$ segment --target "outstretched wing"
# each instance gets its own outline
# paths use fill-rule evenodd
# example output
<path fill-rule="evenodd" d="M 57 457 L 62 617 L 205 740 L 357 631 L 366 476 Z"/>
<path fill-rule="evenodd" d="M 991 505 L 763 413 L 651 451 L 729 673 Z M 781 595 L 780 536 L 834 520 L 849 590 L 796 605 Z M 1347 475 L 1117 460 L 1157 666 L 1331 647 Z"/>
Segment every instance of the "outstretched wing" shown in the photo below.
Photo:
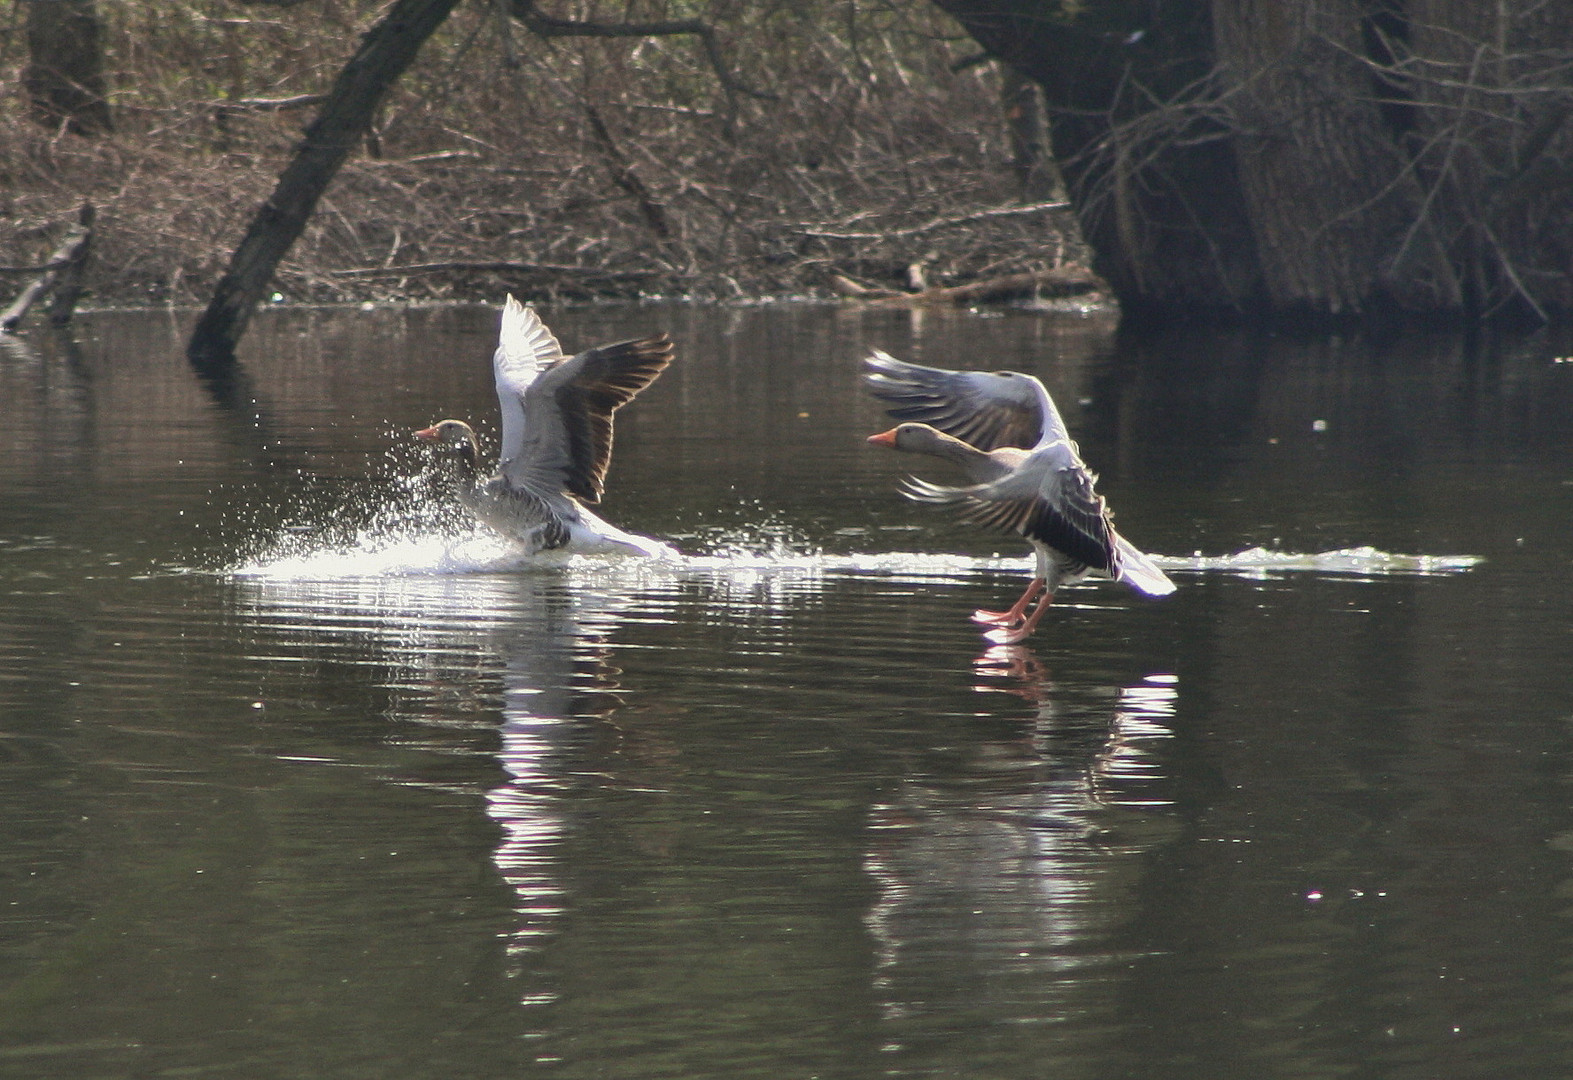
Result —
<path fill-rule="evenodd" d="M 502 474 L 511 486 L 550 498 L 565 490 L 590 505 L 600 501 L 613 444 L 613 414 L 657 378 L 673 359 L 673 346 L 668 336 L 663 336 L 620 342 L 588 350 L 547 369 L 530 385 L 523 398 L 523 436 L 518 453 L 502 462 Z"/>
<path fill-rule="evenodd" d="M 541 373 L 565 358 L 558 341 L 542 321 L 534 308 L 523 305 L 510 294 L 506 298 L 501 318 L 498 344 L 493 359 L 495 382 L 501 416 L 502 442 L 499 459 L 507 461 L 517 457 L 521 449 L 525 431 L 524 396 Z"/>
<path fill-rule="evenodd" d="M 872 394 L 887 404 L 887 413 L 896 420 L 924 422 L 983 451 L 1004 447 L 1030 448 L 1069 437 L 1057 409 L 1041 382 L 1032 376 L 1011 372 L 953 371 L 903 362 L 877 349 L 865 361 L 864 383 Z"/>
<path fill-rule="evenodd" d="M 1105 500 L 1094 491 L 1095 478 L 1064 441 L 1052 444 L 1025 458 L 1016 468 L 996 482 L 950 488 L 910 479 L 903 483 L 903 493 L 920 501 L 949 504 L 958 508 L 961 519 L 969 523 L 1013 533 L 1045 545 L 1074 564 L 1118 575 L 1120 556 Z"/>

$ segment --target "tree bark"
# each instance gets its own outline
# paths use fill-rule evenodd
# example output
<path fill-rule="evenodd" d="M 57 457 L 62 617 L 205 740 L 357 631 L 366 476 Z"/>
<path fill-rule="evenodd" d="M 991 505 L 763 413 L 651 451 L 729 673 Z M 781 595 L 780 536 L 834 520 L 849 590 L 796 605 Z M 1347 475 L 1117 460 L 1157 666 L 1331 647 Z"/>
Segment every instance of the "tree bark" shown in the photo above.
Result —
<path fill-rule="evenodd" d="M 112 130 L 111 116 L 105 92 L 98 17 L 92 0 L 28 0 L 26 7 L 26 35 L 29 58 L 22 77 L 35 120 L 52 130 L 64 124 L 73 134 L 90 135 Z"/>
<path fill-rule="evenodd" d="M 1280 0 L 1213 0 L 1219 98 L 1228 118 L 1245 207 L 1261 256 L 1261 271 L 1268 304 L 1281 315 L 1336 316 L 1389 307 L 1418 312 L 1452 312 L 1462 304 L 1460 286 L 1430 221 L 1421 214 L 1424 192 L 1381 115 L 1369 67 L 1364 60 L 1360 0 L 1318 0 L 1291 4 Z"/>
<path fill-rule="evenodd" d="M 1053 151 L 1084 237 L 1094 253 L 1093 270 L 1113 287 L 1126 317 L 1136 321 L 1237 316 L 1264 303 L 1265 288 L 1226 129 L 1200 95 L 1213 66 L 1211 17 L 1206 3 L 1153 5 L 1151 22 L 1137 23 L 1125 4 L 1050 5 L 1037 0 L 937 0 L 987 51 L 1043 86 Z"/>
<path fill-rule="evenodd" d="M 1354 318 L 1447 320 L 1511 310 L 1546 318 L 1573 310 L 1573 97 L 1565 63 L 1573 33 L 1573 4 L 1522 0 L 1216 0 L 1187 4 L 1051 4 L 1036 0 L 935 0 L 991 53 L 1044 86 L 1056 156 L 1098 272 L 1112 285 L 1128 318 L 1172 321 L 1202 317 L 1324 322 Z"/>
<path fill-rule="evenodd" d="M 389 88 L 414 60 L 422 44 L 445 20 L 458 0 L 398 0 L 362 40 L 361 45 L 338 76 L 319 114 L 309 127 L 268 200 L 262 205 L 234 254 L 188 344 L 188 357 L 201 367 L 229 363 L 258 302 L 263 298 L 278 264 L 306 226 L 319 199 L 347 157 L 369 129 L 374 112 Z"/>

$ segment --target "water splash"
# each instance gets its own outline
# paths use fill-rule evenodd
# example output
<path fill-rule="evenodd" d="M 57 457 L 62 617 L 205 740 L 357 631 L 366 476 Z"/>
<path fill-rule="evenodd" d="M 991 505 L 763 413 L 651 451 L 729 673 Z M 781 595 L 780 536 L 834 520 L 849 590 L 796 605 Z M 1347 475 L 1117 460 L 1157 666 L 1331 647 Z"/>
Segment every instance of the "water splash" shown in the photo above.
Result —
<path fill-rule="evenodd" d="M 593 556 L 546 552 L 531 555 L 514 542 L 480 528 L 405 522 L 397 528 L 381 521 L 340 540 L 289 529 L 228 569 L 233 576 L 311 580 L 414 575 L 492 574 L 565 569 L 585 571 L 640 566 L 651 572 L 684 575 L 762 573 L 795 576 L 838 574 L 877 575 L 914 583 L 935 582 L 1001 571 L 1029 572 L 1031 558 L 897 551 L 831 554 L 768 529 L 752 537 L 734 531 L 707 552 L 658 561 L 636 556 Z M 1165 571 L 1187 573 L 1221 572 L 1265 579 L 1300 573 L 1345 576 L 1449 576 L 1466 572 L 1485 561 L 1479 556 L 1390 553 L 1368 546 L 1313 553 L 1284 552 L 1255 546 L 1230 555 L 1153 556 Z"/>
<path fill-rule="evenodd" d="M 872 575 L 915 584 L 942 582 L 997 572 L 1030 573 L 1031 557 L 940 553 L 905 550 L 829 553 L 797 526 L 766 513 L 754 521 L 702 528 L 672 538 L 685 552 L 661 559 L 622 555 L 581 555 L 558 552 L 527 553 L 521 545 L 479 526 L 441 490 L 428 472 L 392 476 L 375 491 L 360 490 L 338 500 L 303 502 L 295 519 L 254 527 L 236 559 L 220 570 L 234 577 L 313 581 L 422 576 L 511 574 L 540 570 L 609 571 L 683 577 L 766 577 L 785 580 L 821 578 L 826 575 Z M 1230 555 L 1153 556 L 1166 571 L 1185 573 L 1221 572 L 1265 579 L 1295 573 L 1354 576 L 1449 575 L 1465 572 L 1484 561 L 1479 556 L 1400 554 L 1365 546 L 1314 553 L 1285 552 L 1256 546 Z M 874 539 L 860 529 L 836 534 L 840 542 Z"/>
<path fill-rule="evenodd" d="M 897 551 L 829 554 L 793 525 L 768 516 L 756 523 L 710 527 L 673 537 L 673 543 L 690 550 L 670 558 L 653 559 L 635 555 L 586 555 L 557 552 L 528 553 L 523 546 L 474 523 L 460 508 L 442 509 L 419 477 L 368 506 L 315 507 L 309 514 L 318 524 L 299 522 L 257 530 L 225 572 L 234 577 L 300 581 L 413 576 L 509 574 L 540 570 L 635 572 L 660 576 L 818 578 L 828 573 L 867 573 L 916 582 L 939 581 L 997 569 L 1031 566 L 1021 559 Z"/>
<path fill-rule="evenodd" d="M 1188 557 L 1154 556 L 1159 565 L 1169 571 L 1220 571 L 1254 577 L 1267 578 L 1302 572 L 1330 575 L 1381 576 L 1400 575 L 1445 576 L 1466 572 L 1484 561 L 1483 557 L 1471 555 L 1432 555 L 1389 553 L 1370 546 L 1362 546 L 1315 553 L 1281 552 L 1257 546 L 1229 555 L 1209 556 L 1198 553 Z"/>

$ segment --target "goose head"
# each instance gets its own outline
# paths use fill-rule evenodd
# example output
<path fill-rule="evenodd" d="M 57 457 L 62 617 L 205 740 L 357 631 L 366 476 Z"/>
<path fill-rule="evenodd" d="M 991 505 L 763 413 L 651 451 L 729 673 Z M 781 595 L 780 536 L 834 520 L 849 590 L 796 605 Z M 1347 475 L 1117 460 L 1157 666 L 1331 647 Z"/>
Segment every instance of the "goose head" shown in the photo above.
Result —
<path fill-rule="evenodd" d="M 478 443 L 473 429 L 465 422 L 454 419 L 444 419 L 431 426 L 414 432 L 414 436 L 424 442 L 434 443 L 451 448 L 462 472 L 470 479 L 474 479 L 480 472 Z"/>
<path fill-rule="evenodd" d="M 887 431 L 867 437 L 868 443 L 904 452 L 927 455 L 947 461 L 958 467 L 975 483 L 992 482 L 1011 470 L 1013 456 L 1022 454 L 1019 450 L 1002 449 L 987 453 L 963 441 L 924 423 L 907 421 Z"/>
<path fill-rule="evenodd" d="M 906 422 L 884 432 L 869 436 L 866 441 L 871 444 L 911 453 L 919 453 L 956 460 L 966 460 L 976 456 L 982 456 L 982 451 L 925 423 Z"/>

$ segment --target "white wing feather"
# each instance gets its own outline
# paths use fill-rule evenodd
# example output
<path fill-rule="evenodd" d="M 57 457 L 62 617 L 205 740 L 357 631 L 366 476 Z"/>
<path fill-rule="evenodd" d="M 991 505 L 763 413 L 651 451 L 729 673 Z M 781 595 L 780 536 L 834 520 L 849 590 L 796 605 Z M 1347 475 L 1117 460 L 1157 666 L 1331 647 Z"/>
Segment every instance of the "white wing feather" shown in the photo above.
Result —
<path fill-rule="evenodd" d="M 1029 449 L 1071 439 L 1049 392 L 1037 378 L 1017 372 L 955 371 L 907 363 L 875 348 L 864 362 L 866 388 L 889 406 L 886 411 L 896 420 L 923 422 L 987 452 L 1005 446 Z"/>
<path fill-rule="evenodd" d="M 495 379 L 502 426 L 500 461 L 506 463 L 518 455 L 523 445 L 525 430 L 523 396 L 540 373 L 565 357 L 559 342 L 541 320 L 533 307 L 523 305 L 510 294 L 506 299 L 501 319 L 499 342 L 493 358 Z"/>
<path fill-rule="evenodd" d="M 1175 591 L 1175 585 L 1150 557 L 1116 534 L 1115 540 L 1121 557 L 1122 571 L 1119 578 L 1149 596 L 1158 597 L 1169 595 Z"/>

